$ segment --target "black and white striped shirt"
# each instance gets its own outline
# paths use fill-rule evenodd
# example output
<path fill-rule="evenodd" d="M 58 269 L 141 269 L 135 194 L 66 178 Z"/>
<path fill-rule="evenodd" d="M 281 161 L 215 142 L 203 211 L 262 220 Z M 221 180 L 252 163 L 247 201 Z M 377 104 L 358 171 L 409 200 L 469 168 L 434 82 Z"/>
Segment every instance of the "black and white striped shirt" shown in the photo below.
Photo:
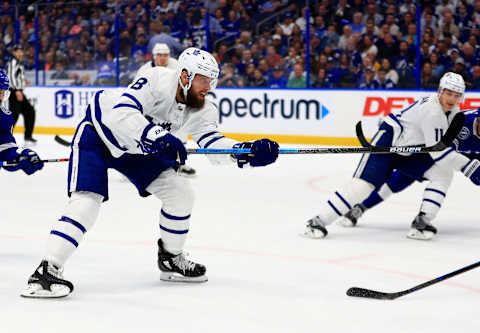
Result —
<path fill-rule="evenodd" d="M 24 68 L 23 64 L 18 61 L 14 56 L 7 64 L 7 75 L 9 76 L 11 89 L 16 90 L 23 90 L 25 86 L 25 81 Z"/>

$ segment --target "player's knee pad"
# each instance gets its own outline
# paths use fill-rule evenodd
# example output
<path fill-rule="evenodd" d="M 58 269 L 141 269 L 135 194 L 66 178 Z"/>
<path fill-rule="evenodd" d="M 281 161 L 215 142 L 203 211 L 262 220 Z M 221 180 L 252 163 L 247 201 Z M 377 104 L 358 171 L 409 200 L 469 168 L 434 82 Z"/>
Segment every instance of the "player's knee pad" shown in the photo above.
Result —
<path fill-rule="evenodd" d="M 184 177 L 182 177 L 172 170 L 168 170 L 162 174 L 146 189 L 160 199 L 163 203 L 162 210 L 169 214 L 176 216 L 185 216 L 190 214 L 192 210 L 194 202 L 194 193 L 189 180 Z"/>

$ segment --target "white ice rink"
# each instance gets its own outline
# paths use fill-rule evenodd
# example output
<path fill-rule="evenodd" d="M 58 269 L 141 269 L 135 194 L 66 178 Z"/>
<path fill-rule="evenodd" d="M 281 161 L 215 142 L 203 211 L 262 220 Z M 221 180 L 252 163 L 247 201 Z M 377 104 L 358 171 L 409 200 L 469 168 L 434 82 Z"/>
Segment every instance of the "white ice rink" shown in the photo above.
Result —
<path fill-rule="evenodd" d="M 355 228 L 347 229 L 334 225 L 329 228 L 329 237 L 321 240 L 299 238 L 306 220 L 316 214 L 320 202 L 351 177 L 359 155 L 282 155 L 276 164 L 263 168 L 240 170 L 235 167 L 213 167 L 204 156 L 191 156 L 189 162 L 200 175 L 192 181 L 197 196 L 186 248 L 192 258 L 206 265 L 209 281 L 204 284 L 177 284 L 160 282 L 156 259 L 160 202 L 154 198 L 141 199 L 131 184 L 123 182 L 118 174 L 112 173 L 110 183 L 110 201 L 104 204 L 97 222 L 65 267 L 65 277 L 75 284 L 75 292 L 68 297 L 58 300 L 23 299 L 18 294 L 40 261 L 51 226 L 60 215 L 66 200 L 67 163 L 48 163 L 41 172 L 29 177 L 20 172 L 12 173 L 0 170 L 0 333 L 37 332 L 159 332 L 163 333 L 194 332 L 248 333 L 253 332 L 450 332 L 477 332 L 480 328 L 480 269 L 470 271 L 393 301 L 357 299 L 346 296 L 345 291 L 352 285 L 390 292 L 403 290 L 480 260 L 480 230 L 478 202 L 480 190 L 457 174 L 435 224 L 440 232 L 433 241 L 415 241 L 404 237 L 419 207 L 423 185 L 417 184 L 366 214 Z M 40 142 L 36 149 L 43 158 L 68 157 L 69 150 L 55 143 L 52 136 L 36 135 Z"/>

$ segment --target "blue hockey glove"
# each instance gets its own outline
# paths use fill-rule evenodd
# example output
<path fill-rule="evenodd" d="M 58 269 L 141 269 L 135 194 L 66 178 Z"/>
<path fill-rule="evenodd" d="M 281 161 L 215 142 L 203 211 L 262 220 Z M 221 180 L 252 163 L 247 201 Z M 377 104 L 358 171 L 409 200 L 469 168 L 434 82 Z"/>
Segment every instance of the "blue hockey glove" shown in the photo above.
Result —
<path fill-rule="evenodd" d="M 251 154 L 234 154 L 233 157 L 237 159 L 237 163 L 239 168 L 243 168 L 244 165 L 249 164 L 253 167 L 264 166 L 275 162 L 278 156 L 279 149 L 279 145 L 274 141 L 267 139 L 263 139 L 252 142 L 244 142 L 235 144 L 232 148 L 251 148 Z"/>
<path fill-rule="evenodd" d="M 480 168 L 479 170 L 480 165 L 480 161 L 476 159 L 473 159 L 462 168 L 461 171 L 464 175 L 468 178 L 476 185 L 480 185 Z"/>
<path fill-rule="evenodd" d="M 166 159 L 178 161 L 179 165 L 184 165 L 187 158 L 187 153 L 185 148 L 183 144 L 180 140 L 158 125 L 150 124 L 145 129 L 142 135 L 141 141 L 144 148 L 146 152 L 150 153 L 157 152 L 165 156 Z"/>
<path fill-rule="evenodd" d="M 14 154 L 14 160 L 18 161 L 18 164 L 14 166 L 5 166 L 4 168 L 8 171 L 12 171 L 23 170 L 28 176 L 42 169 L 44 165 L 37 153 L 29 149 L 23 149 L 20 153 L 16 152 Z"/>

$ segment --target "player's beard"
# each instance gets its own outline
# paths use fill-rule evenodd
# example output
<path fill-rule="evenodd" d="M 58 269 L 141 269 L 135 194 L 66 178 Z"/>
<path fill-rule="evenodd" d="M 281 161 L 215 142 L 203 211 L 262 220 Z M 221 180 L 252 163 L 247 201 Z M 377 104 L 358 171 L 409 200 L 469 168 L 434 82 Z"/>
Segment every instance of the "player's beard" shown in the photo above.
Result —
<path fill-rule="evenodd" d="M 185 104 L 190 107 L 195 108 L 201 108 L 203 107 L 205 102 L 205 98 L 200 97 L 200 93 L 196 93 L 191 90 L 190 90 L 187 95 L 186 101 Z"/>

